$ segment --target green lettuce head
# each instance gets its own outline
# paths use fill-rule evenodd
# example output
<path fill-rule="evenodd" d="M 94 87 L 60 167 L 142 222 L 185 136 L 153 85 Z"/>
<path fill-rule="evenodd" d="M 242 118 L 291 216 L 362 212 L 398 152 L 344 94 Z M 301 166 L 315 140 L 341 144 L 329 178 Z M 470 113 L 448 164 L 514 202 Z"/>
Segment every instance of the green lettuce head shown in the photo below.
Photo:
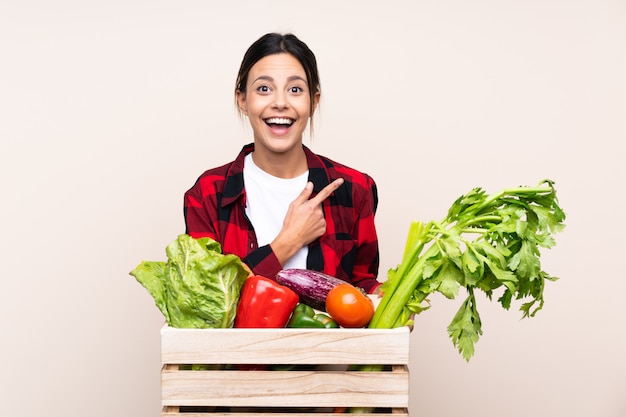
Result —
<path fill-rule="evenodd" d="M 149 291 L 157 306 L 164 315 L 169 326 L 180 328 L 229 328 L 233 326 L 238 301 L 242 285 L 249 274 L 249 270 L 238 256 L 230 254 L 225 255 L 221 253 L 221 247 L 219 243 L 209 238 L 196 239 L 184 233 L 166 247 L 167 262 L 157 261 L 144 261 L 129 273 Z"/>

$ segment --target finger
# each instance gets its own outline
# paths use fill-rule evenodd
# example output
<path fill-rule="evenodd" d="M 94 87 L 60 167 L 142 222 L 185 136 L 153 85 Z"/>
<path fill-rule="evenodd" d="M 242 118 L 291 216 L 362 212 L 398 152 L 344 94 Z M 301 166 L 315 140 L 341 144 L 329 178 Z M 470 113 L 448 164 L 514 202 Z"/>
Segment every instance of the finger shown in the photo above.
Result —
<path fill-rule="evenodd" d="M 320 204 L 332 194 L 336 190 L 341 186 L 344 182 L 343 178 L 338 178 L 325 187 L 313 198 L 309 200 L 315 204 Z"/>
<path fill-rule="evenodd" d="M 295 205 L 299 205 L 304 203 L 308 200 L 311 195 L 313 191 L 313 183 L 308 181 L 305 187 L 298 197 L 293 202 L 297 204 Z"/>

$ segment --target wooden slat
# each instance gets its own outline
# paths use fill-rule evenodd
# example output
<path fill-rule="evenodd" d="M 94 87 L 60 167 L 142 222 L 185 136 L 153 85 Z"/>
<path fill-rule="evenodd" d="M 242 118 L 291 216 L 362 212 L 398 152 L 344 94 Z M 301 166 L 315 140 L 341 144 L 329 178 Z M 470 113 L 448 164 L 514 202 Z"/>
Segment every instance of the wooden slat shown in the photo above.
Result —
<path fill-rule="evenodd" d="M 390 329 L 176 329 L 165 325 L 161 330 L 161 355 L 163 364 L 243 364 L 247 363 L 268 364 L 407 364 L 409 360 L 409 327 Z"/>
<path fill-rule="evenodd" d="M 163 371 L 162 376 L 162 402 L 164 406 L 172 405 L 185 406 L 228 406 L 273 407 L 277 406 L 298 407 L 408 407 L 408 397 L 409 377 L 408 368 L 401 372 L 357 372 L 251 371 L 199 371 L 173 372 Z"/>

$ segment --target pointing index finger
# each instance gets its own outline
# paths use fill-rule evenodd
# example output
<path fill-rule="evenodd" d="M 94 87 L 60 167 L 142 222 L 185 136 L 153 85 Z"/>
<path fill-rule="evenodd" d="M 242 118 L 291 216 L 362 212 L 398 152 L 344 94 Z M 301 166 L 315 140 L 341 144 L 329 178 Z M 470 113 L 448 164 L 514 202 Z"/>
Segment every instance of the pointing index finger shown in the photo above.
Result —
<path fill-rule="evenodd" d="M 310 201 L 316 204 L 321 204 L 325 200 L 336 190 L 345 182 L 343 178 L 336 179 L 325 187 L 314 197 Z"/>

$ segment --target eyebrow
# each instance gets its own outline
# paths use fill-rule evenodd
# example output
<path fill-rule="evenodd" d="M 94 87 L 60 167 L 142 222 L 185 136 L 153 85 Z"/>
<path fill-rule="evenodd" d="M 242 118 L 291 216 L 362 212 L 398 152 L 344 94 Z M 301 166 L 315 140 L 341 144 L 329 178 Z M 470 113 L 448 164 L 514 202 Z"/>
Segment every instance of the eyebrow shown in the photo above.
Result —
<path fill-rule="evenodd" d="M 293 81 L 300 80 L 306 83 L 306 79 L 300 76 L 296 75 L 292 75 L 287 78 L 287 81 Z M 270 76 L 265 75 L 261 75 L 254 80 L 254 82 L 261 80 L 264 80 L 273 82 L 274 78 Z"/>

